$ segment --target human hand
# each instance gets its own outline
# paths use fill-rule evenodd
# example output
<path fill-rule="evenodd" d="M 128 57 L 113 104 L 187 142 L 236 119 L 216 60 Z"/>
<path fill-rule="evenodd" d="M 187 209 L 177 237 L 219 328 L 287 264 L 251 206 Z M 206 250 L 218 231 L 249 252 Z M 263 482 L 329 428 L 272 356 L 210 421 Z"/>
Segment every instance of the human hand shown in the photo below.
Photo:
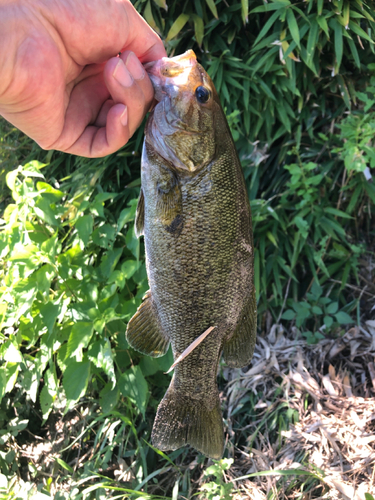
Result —
<path fill-rule="evenodd" d="M 0 1 L 0 114 L 33 139 L 44 149 L 55 149 L 87 157 L 100 157 L 115 152 L 127 142 L 140 124 L 151 105 L 154 94 L 151 82 L 141 63 L 159 59 L 167 54 L 161 40 L 136 11 L 129 0 L 35 0 L 31 2 L 23 0 Z"/>

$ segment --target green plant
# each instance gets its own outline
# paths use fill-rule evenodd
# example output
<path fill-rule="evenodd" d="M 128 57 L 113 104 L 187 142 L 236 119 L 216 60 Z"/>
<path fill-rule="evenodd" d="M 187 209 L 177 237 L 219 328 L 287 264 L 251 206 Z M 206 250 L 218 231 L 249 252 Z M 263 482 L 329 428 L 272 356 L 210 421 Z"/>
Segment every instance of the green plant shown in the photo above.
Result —
<path fill-rule="evenodd" d="M 261 312 L 270 308 L 276 318 L 290 290 L 296 304 L 308 290 L 314 280 L 321 285 L 333 278 L 340 282 L 340 291 L 344 288 L 350 275 L 356 276 L 363 247 L 355 244 L 348 231 L 351 217 L 348 213 L 338 208 L 340 199 L 339 189 L 335 189 L 336 165 L 335 161 L 328 161 L 322 164 L 304 160 L 296 149 L 290 155 L 295 156 L 298 162 L 283 166 L 290 175 L 285 178 L 282 191 L 269 200 L 257 199 L 252 202 L 253 214 L 253 226 L 256 244 L 255 255 L 255 276 L 256 286 L 260 299 L 259 308 Z M 269 290 L 268 294 L 264 294 L 264 290 Z"/>
<path fill-rule="evenodd" d="M 353 323 L 352 318 L 344 311 L 339 309 L 339 302 L 327 296 L 322 296 L 323 292 L 323 288 L 314 282 L 309 293 L 307 293 L 307 300 L 299 302 L 288 299 L 287 304 L 292 308 L 286 310 L 281 317 L 281 319 L 288 320 L 294 320 L 298 329 L 302 329 L 302 335 L 305 336 L 309 344 L 316 343 L 325 336 L 322 332 L 326 333 L 333 330 L 342 325 Z"/>
<path fill-rule="evenodd" d="M 201 486 L 200 491 L 203 492 L 203 498 L 206 500 L 230 500 L 232 497 L 233 484 L 230 482 L 226 483 L 223 478 L 224 476 L 224 472 L 230 468 L 233 463 L 233 459 L 222 459 L 218 461 L 214 461 L 214 464 L 208 467 L 204 472 L 204 476 L 207 477 L 211 475 L 215 476 L 215 480 L 205 483 Z"/>
<path fill-rule="evenodd" d="M 105 193 L 97 186 L 91 185 L 75 194 L 55 188 L 45 181 L 42 171 L 45 166 L 37 162 L 31 162 L 7 174 L 7 183 L 15 202 L 5 209 L 0 230 L 0 313 L 1 335 L 0 358 L 0 390 L 3 427 L 0 431 L 1 444 L 4 448 L 4 460 L 0 460 L 1 470 L 7 474 L 15 471 L 8 465 L 13 463 L 14 456 L 8 457 L 11 443 L 23 428 L 32 425 L 30 411 L 36 404 L 44 423 L 53 409 L 62 408 L 66 414 L 86 393 L 96 394 L 104 413 L 112 413 L 121 399 L 127 410 L 127 423 L 130 419 L 144 418 L 150 395 L 149 386 L 155 373 L 167 370 L 171 363 L 171 353 L 157 360 L 142 357 L 129 349 L 125 337 L 126 323 L 138 306 L 147 288 L 147 278 L 139 240 L 135 237 L 133 227 L 137 199 L 132 199 L 115 220 L 112 214 L 104 208 L 104 202 L 115 197 L 116 193 Z M 163 387 L 168 386 L 169 376 L 161 375 L 158 383 Z"/>
<path fill-rule="evenodd" d="M 116 387 L 115 360 L 109 337 L 119 332 L 116 343 L 125 343 L 123 319 L 129 318 L 147 287 L 145 268 L 139 260 L 139 243 L 131 229 L 125 235 L 119 232 L 134 219 L 135 203 L 124 209 L 118 221 L 110 220 L 103 211 L 103 204 L 106 199 L 113 198 L 113 194 L 99 192 L 90 200 L 92 192 L 81 193 L 78 198 L 69 199 L 67 194 L 46 183 L 41 172 L 42 165 L 33 162 L 8 174 L 7 181 L 15 202 L 6 207 L 1 235 L 1 323 L 4 333 L 2 338 L 1 397 L 11 391 L 17 380 L 36 402 L 41 376 L 45 382 L 40 394 L 40 402 L 44 421 L 48 416 L 56 398 L 66 397 L 66 412 L 84 394 L 90 379 L 102 370 L 104 376 L 102 394 L 109 406 L 115 405 L 119 389 L 134 400 L 143 415 L 147 398 L 147 385 L 139 369 L 130 366 L 130 359 L 122 359 L 122 367 L 129 370 Z M 131 390 L 123 384 L 131 374 L 138 382 L 137 389 Z M 93 258 L 93 247 L 97 252 Z"/>
<path fill-rule="evenodd" d="M 357 92 L 356 97 L 363 102 L 363 108 L 355 111 L 344 118 L 338 126 L 341 131 L 341 138 L 343 142 L 342 148 L 339 148 L 335 151 L 340 152 L 348 172 L 364 172 L 368 168 L 375 168 L 375 154 L 372 146 L 373 136 L 373 132 L 375 125 L 375 113 L 371 109 L 375 102 L 375 87 L 369 85 L 364 92 Z M 375 78 L 371 77 L 371 83 L 375 84 Z M 374 64 L 368 66 L 374 68 Z"/>

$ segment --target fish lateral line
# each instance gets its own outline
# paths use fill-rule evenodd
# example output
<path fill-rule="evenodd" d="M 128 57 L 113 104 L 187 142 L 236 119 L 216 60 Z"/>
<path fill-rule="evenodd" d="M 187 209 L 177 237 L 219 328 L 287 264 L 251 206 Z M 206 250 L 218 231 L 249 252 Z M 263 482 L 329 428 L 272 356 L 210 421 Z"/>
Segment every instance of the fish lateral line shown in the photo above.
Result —
<path fill-rule="evenodd" d="M 206 330 L 196 339 L 188 346 L 172 365 L 169 370 L 164 374 L 166 374 L 170 373 L 178 363 L 179 363 L 184 359 L 208 336 L 209 332 L 210 333 L 217 327 L 215 326 L 211 326 Z"/>

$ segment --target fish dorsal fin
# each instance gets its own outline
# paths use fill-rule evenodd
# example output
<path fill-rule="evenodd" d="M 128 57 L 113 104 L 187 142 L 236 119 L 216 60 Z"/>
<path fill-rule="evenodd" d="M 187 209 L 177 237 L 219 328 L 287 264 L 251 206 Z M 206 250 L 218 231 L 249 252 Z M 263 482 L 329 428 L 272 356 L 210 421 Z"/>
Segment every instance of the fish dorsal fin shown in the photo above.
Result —
<path fill-rule="evenodd" d="M 135 222 L 135 233 L 137 237 L 140 237 L 144 232 L 144 213 L 145 209 L 144 202 L 144 197 L 143 190 L 141 189 L 136 211 Z"/>
<path fill-rule="evenodd" d="M 178 180 L 174 174 L 168 170 L 164 170 L 157 183 L 157 210 L 160 215 L 160 219 L 166 231 L 176 236 L 178 236 L 181 232 L 183 227 L 182 198 L 181 188 Z"/>
<path fill-rule="evenodd" d="M 142 303 L 138 308 L 136 312 L 129 322 L 127 327 L 126 336 L 129 343 L 133 348 L 142 353 L 154 357 L 159 357 L 163 355 L 167 352 L 169 345 L 169 339 L 162 330 L 156 308 L 153 302 L 152 296 L 149 290 L 146 294 Z"/>

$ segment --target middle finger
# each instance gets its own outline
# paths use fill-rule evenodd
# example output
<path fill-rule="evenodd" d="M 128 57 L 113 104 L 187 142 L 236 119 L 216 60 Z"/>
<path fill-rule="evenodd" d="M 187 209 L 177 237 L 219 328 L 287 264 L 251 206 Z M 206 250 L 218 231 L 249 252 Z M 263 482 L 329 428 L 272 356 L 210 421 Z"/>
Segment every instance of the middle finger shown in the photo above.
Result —
<path fill-rule="evenodd" d="M 154 91 L 150 80 L 142 65 L 133 52 L 126 51 L 118 57 L 110 59 L 107 63 L 104 71 L 104 75 L 107 86 L 114 102 L 125 104 L 128 108 L 129 132 L 131 136 L 141 123 L 153 100 Z"/>

